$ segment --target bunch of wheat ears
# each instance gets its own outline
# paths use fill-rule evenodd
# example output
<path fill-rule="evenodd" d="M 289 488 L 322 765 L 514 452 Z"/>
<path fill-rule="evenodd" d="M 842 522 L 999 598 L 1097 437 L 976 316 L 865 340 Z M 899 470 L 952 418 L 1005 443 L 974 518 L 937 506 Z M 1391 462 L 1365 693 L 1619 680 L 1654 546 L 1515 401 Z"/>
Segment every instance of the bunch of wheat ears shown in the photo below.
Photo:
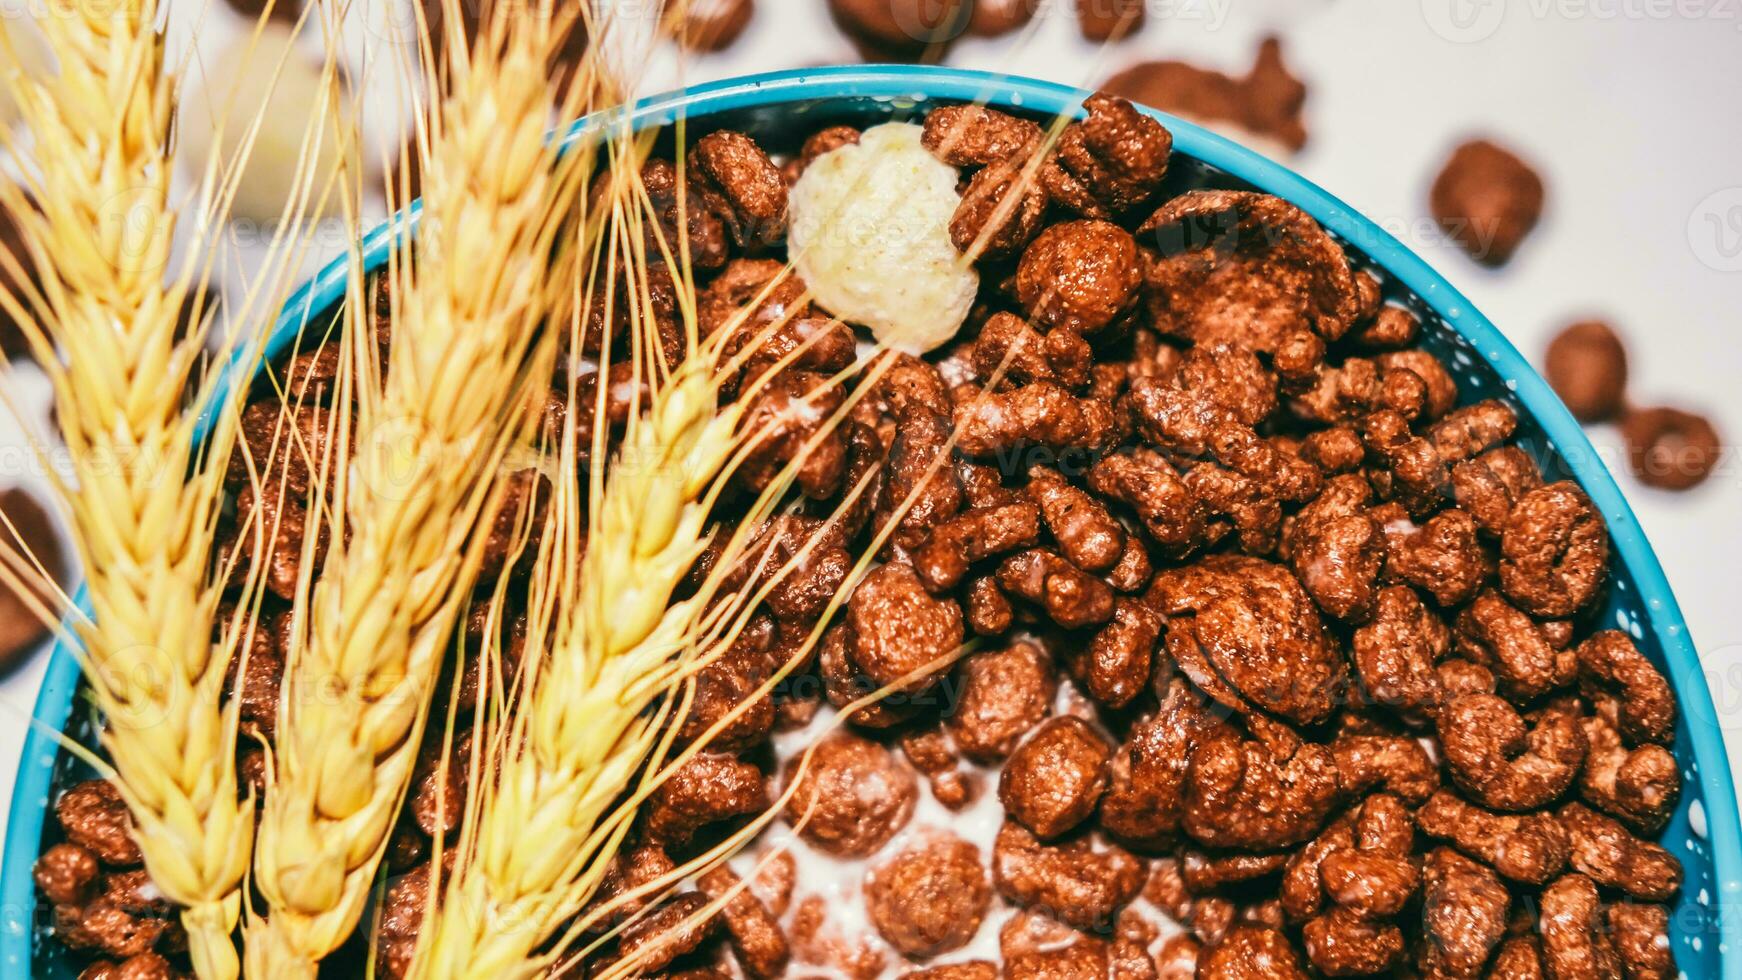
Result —
<path fill-rule="evenodd" d="M 476 760 L 450 862 L 441 859 L 411 973 L 440 978 L 537 976 L 590 953 L 627 924 L 620 910 L 722 860 L 769 819 L 767 815 L 659 881 L 604 902 L 599 891 L 639 804 L 751 701 L 688 745 L 675 739 L 698 673 L 732 646 L 766 594 L 810 555 L 815 539 L 779 564 L 751 536 L 787 506 L 801 452 L 725 534 L 711 517 L 733 474 L 763 437 L 740 408 L 803 347 L 755 378 L 721 343 L 744 324 L 701 335 L 684 239 L 668 240 L 638 174 L 651 142 L 611 115 L 568 148 L 545 137 L 553 122 L 613 108 L 627 87 L 600 54 L 615 25 L 576 3 L 488 4 L 469 13 L 449 0 L 433 34 L 421 16 L 412 152 L 423 185 L 421 216 L 377 281 L 351 253 L 336 386 L 353 411 L 326 413 L 328 432 L 301 432 L 293 421 L 309 385 L 284 385 L 271 453 L 258 459 L 238 436 L 241 405 L 303 247 L 293 230 L 336 203 L 359 241 L 361 175 L 314 167 L 345 95 L 333 55 L 302 139 L 304 163 L 264 269 L 218 328 L 200 301 L 259 119 L 247 120 L 238 156 L 206 162 L 192 191 L 171 195 L 179 74 L 166 62 L 157 1 L 72 2 L 42 20 L 57 71 L 16 83 L 26 141 L 5 137 L 24 179 L 0 182 L 0 202 L 24 228 L 25 250 L 0 254 L 0 304 L 21 326 L 53 386 L 70 469 L 56 487 L 86 574 L 88 609 L 38 607 L 80 657 L 103 724 L 100 747 L 79 750 L 121 791 L 150 877 L 180 909 L 199 977 L 304 977 L 362 928 L 427 728 Z M 261 616 L 265 556 L 286 529 L 303 543 L 278 718 L 262 799 L 238 790 L 239 684 Z M 483 543 L 529 459 L 550 481 L 549 507 L 515 517 L 529 576 L 482 571 Z M 629 329 L 599 337 L 591 368 L 624 362 L 642 383 L 623 427 L 577 427 L 581 397 L 603 420 L 610 386 L 574 384 L 588 325 L 621 321 Z M 526 610 L 527 653 L 513 669 L 494 650 L 463 651 L 462 613 L 478 593 Z M 487 663 L 470 746 L 455 746 L 452 707 L 432 698 L 444 669 L 470 653 Z M 239 465 L 256 505 L 236 518 L 243 545 L 224 555 L 214 542 Z M 588 30 L 594 52 L 557 87 L 548 82 L 562 36 Z M 672 269 L 680 331 L 661 330 L 648 270 Z M 878 377 L 875 368 L 831 380 L 847 397 L 814 439 L 820 442 Z M 569 378 L 567 421 L 553 432 L 537 414 L 551 376 Z M 0 583 L 33 596 L 45 573 L 8 551 Z M 723 555 L 698 588 L 680 586 L 713 539 Z M 765 696 L 817 643 L 820 625 L 757 694 Z M 282 471 L 294 463 L 315 475 L 292 501 Z M 390 168 L 389 200 L 408 198 L 408 168 Z M 726 584 L 744 562 L 760 563 L 746 587 Z M 837 605 L 872 559 L 874 543 L 834 600 Z M 633 956 L 605 971 L 633 975 Z M 387 310 L 385 338 L 369 311 Z"/>

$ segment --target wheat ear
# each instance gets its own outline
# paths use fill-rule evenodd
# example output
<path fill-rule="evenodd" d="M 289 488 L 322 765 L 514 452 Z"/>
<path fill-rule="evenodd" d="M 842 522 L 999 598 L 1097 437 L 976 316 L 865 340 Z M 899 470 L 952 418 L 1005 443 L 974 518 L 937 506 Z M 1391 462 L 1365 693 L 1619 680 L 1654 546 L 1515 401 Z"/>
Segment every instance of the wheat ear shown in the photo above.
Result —
<path fill-rule="evenodd" d="M 645 751 L 623 751 L 623 744 L 646 739 L 647 681 L 684 641 L 681 617 L 666 614 L 671 591 L 701 549 L 708 516 L 703 494 L 729 455 L 740 412 L 718 404 L 714 372 L 704 358 L 691 357 L 655 384 L 646 413 L 632 412 L 609 475 L 579 479 L 573 425 L 560 443 L 553 521 L 532 578 L 562 593 L 557 603 L 538 603 L 551 618 L 548 653 L 528 672 L 527 687 L 500 752 L 500 776 L 492 782 L 469 830 L 460 868 L 426 928 L 412 975 L 425 978 L 528 977 L 539 974 L 532 953 L 566 916 L 572 883 L 598 848 L 588 844 L 599 820 L 633 776 Z M 625 177 L 637 168 L 620 160 L 609 171 L 607 230 L 594 241 L 606 250 L 605 268 L 617 266 L 618 249 L 640 232 L 624 233 Z M 637 329 L 631 361 L 653 376 L 651 329 Z M 638 328 L 646 323 L 637 303 L 611 293 L 604 302 L 625 305 Z M 588 492 L 595 505 L 580 507 L 579 492 Z M 603 458 L 597 432 L 592 458 Z"/>
<path fill-rule="evenodd" d="M 83 563 L 92 615 L 75 623 L 84 668 L 105 724 L 101 735 L 149 874 L 167 898 L 181 906 L 195 971 L 205 978 L 234 978 L 239 966 L 232 939 L 253 832 L 253 802 L 237 799 L 234 766 L 235 710 L 224 702 L 224 674 L 246 631 L 238 618 L 214 623 L 220 588 L 211 575 L 211 543 L 222 492 L 223 465 L 235 440 L 234 400 L 212 403 L 216 375 L 202 373 L 209 323 L 202 315 L 188 337 L 177 338 L 177 324 L 195 279 L 211 272 L 203 247 L 231 197 L 253 137 L 226 174 L 209 162 L 191 206 L 193 241 L 166 284 L 178 208 L 170 206 L 172 109 L 175 86 L 156 27 L 157 3 L 67 4 L 39 21 L 57 69 L 15 93 L 34 138 L 24 170 L 34 202 L 8 180 L 3 200 L 26 231 L 29 256 L 4 256 L 15 281 L 32 264 L 42 283 L 0 297 L 22 328 L 54 388 L 73 480 L 57 484 Z M 266 271 L 244 301 L 237 319 L 277 297 L 289 262 L 278 238 Z M 204 452 L 193 451 L 197 419 L 183 412 L 182 394 L 190 388 L 212 409 Z M 293 226 L 311 191 L 306 183 L 285 210 Z"/>
<path fill-rule="evenodd" d="M 447 93 L 429 115 L 422 218 L 412 244 L 414 258 L 397 266 L 395 328 L 384 392 L 359 382 L 358 451 L 335 509 L 346 522 L 311 593 L 308 638 L 288 663 L 274 778 L 268 789 L 255 856 L 255 880 L 268 904 L 266 919 L 246 929 L 249 975 L 278 978 L 314 977 L 318 961 L 345 940 L 356 926 L 411 776 L 434 682 L 469 587 L 467 538 L 488 494 L 491 473 L 519 416 L 505 407 L 521 403 L 537 357 L 531 356 L 557 224 L 574 189 L 557 168 L 543 132 L 553 108 L 545 73 L 551 8 L 495 20 L 470 56 L 451 60 Z M 368 328 L 353 323 L 349 340 L 355 353 L 372 347 Z"/>
<path fill-rule="evenodd" d="M 746 530 L 734 534 L 719 571 L 693 595 L 673 603 L 674 592 L 710 538 L 710 514 L 730 475 L 760 434 L 742 431 L 746 399 L 722 405 L 719 384 L 739 366 L 723 358 L 720 343 L 733 329 L 698 339 L 687 259 L 674 257 L 654 224 L 652 237 L 678 283 L 683 351 L 664 351 L 646 289 L 648 201 L 637 174 L 647 141 L 620 134 L 608 143 L 605 209 L 587 292 L 603 279 L 605 311 L 626 306 L 632 327 L 627 361 L 653 388 L 645 412 L 633 407 L 608 471 L 593 466 L 584 483 L 591 504 L 578 508 L 575 434 L 570 426 L 560 443 L 553 518 L 537 563 L 529 618 L 553 611 L 544 658 L 524 665 L 524 687 L 496 757 L 498 767 L 461 840 L 458 869 L 426 926 L 412 973 L 419 978 L 529 977 L 542 976 L 554 954 L 544 949 L 596 890 L 639 800 L 649 793 L 687 701 L 680 692 L 695 671 L 726 648 L 762 596 L 719 595 L 718 579 L 744 551 Z M 771 513 L 792 483 L 796 461 L 753 504 L 747 526 Z M 625 269 L 629 295 L 616 295 L 617 275 L 599 275 L 599 266 Z M 588 457 L 605 457 L 605 431 L 598 426 Z M 663 366 L 671 354 L 684 355 L 668 373 Z M 612 360 L 608 342 L 599 360 Z"/>

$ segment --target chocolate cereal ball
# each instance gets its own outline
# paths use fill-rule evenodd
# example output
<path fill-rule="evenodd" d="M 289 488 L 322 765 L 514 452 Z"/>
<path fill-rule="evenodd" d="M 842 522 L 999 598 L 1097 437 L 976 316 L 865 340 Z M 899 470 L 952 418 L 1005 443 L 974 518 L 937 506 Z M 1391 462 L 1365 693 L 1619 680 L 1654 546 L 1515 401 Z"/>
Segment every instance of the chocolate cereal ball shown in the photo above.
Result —
<path fill-rule="evenodd" d="M 911 957 L 927 957 L 959 949 L 973 937 L 989 905 L 991 891 L 978 847 L 951 835 L 904 853 L 869 872 L 865 887 L 870 918 L 881 936 L 900 952 Z"/>
<path fill-rule="evenodd" d="M 1430 197 L 1431 211 L 1448 236 L 1478 262 L 1492 267 L 1506 264 L 1538 220 L 1544 207 L 1545 191 L 1542 179 L 1531 167 L 1512 152 L 1488 140 L 1472 140 L 1457 147 L 1434 182 Z"/>
<path fill-rule="evenodd" d="M 1014 818 L 1043 839 L 1054 838 L 1074 828 L 1092 813 L 1110 784 L 1111 746 L 1086 722 L 1074 716 L 1063 716 L 1049 722 L 1015 752 L 1004 767 L 999 788 L 999 799 Z"/>
<path fill-rule="evenodd" d="M 1715 427 L 1703 416 L 1667 407 L 1658 407 L 1631 412 L 1622 422 L 1622 431 L 1627 443 L 1629 462 L 1637 477 L 1648 486 L 1672 490 L 1686 490 L 1703 483 L 1718 463 L 1723 453 L 1723 445 Z"/>
<path fill-rule="evenodd" d="M 1544 376 L 1575 417 L 1583 423 L 1599 422 L 1612 418 L 1622 410 L 1627 372 L 1626 352 L 1618 336 L 1608 325 L 1599 321 L 1585 321 L 1571 325 L 1559 333 L 1550 343 L 1543 364 Z"/>
<path fill-rule="evenodd" d="M 818 741 L 801 776 L 797 775 L 805 756 L 794 757 L 786 766 L 785 787 L 798 778 L 798 786 L 785 809 L 785 817 L 810 845 L 839 857 L 865 857 L 877 851 L 907 823 L 912 814 L 917 792 L 916 777 L 883 746 L 853 734 L 839 733 Z"/>

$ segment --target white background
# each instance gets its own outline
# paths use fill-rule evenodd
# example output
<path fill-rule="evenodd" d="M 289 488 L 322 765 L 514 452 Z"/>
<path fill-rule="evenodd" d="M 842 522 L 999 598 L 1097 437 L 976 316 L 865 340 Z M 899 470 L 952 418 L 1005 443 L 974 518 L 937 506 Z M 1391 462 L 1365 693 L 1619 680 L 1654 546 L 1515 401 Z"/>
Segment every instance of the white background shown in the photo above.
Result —
<path fill-rule="evenodd" d="M 1534 361 L 1557 328 L 1581 316 L 1608 317 L 1630 341 L 1633 396 L 1641 402 L 1675 404 L 1709 413 L 1728 442 L 1742 433 L 1742 129 L 1742 0 L 1151 0 L 1147 27 L 1108 51 L 1080 39 L 1068 1 L 1051 1 L 1026 35 L 962 42 L 947 61 L 1088 85 L 1135 61 L 1171 57 L 1243 74 L 1262 35 L 1280 33 L 1286 62 L 1309 84 L 1307 148 L 1288 162 L 1405 240 L 1445 273 Z M 1718 474 L 1695 492 L 1677 494 L 1643 488 L 1620 466 L 1613 467 L 1666 568 L 1705 662 L 1734 758 L 1742 757 L 1742 471 L 1732 450 Z M 1425 217 L 1425 190 L 1448 148 L 1472 133 L 1495 137 L 1538 165 L 1550 199 L 1545 219 L 1507 268 L 1483 271 L 1435 235 Z M 679 61 L 669 53 L 649 64 L 643 91 L 755 71 L 855 60 L 820 0 L 759 0 L 747 33 L 728 52 Z M 47 657 L 40 654 L 0 682 L 0 801 L 9 800 L 13 773 Z M 189 73 L 197 75 L 202 55 L 234 38 L 238 23 L 222 4 L 175 8 L 172 51 L 191 52 Z M 0 482 L 39 483 L 17 420 L 0 418 Z M 23 367 L 0 384 L 30 426 L 41 426 L 47 396 L 39 375 Z M 1620 461 L 1618 434 L 1603 426 L 1590 432 L 1599 448 Z M 185 47 L 196 23 L 200 42 Z"/>

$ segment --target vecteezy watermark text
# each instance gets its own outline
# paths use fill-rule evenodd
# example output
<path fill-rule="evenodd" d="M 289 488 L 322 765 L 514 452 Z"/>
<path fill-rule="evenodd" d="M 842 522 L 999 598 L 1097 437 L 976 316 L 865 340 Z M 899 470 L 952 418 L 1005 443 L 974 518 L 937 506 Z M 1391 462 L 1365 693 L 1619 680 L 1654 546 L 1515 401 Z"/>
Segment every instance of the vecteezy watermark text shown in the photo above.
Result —
<path fill-rule="evenodd" d="M 1424 21 L 1435 34 L 1448 41 L 1467 44 L 1481 42 L 1494 36 L 1511 17 L 1534 20 L 1556 19 L 1631 22 L 1705 21 L 1731 24 L 1742 31 L 1742 0 L 1420 0 Z"/>

